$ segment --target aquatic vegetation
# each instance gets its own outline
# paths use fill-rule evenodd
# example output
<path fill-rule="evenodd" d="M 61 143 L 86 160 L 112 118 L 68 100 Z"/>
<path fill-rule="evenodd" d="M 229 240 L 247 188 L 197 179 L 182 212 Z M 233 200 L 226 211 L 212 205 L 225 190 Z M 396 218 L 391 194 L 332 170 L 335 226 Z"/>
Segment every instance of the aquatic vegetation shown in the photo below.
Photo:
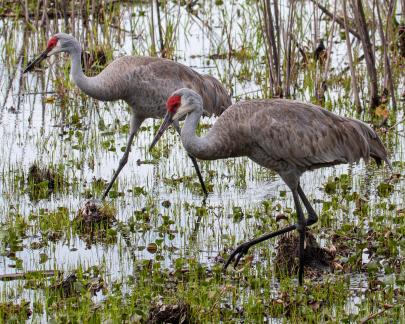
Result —
<path fill-rule="evenodd" d="M 66 180 L 64 179 L 63 172 L 63 168 L 59 168 L 59 170 L 53 170 L 56 168 L 42 168 L 35 163 L 29 167 L 27 178 L 27 190 L 29 194 L 31 199 L 35 200 L 47 198 L 49 197 L 51 193 L 56 192 L 62 190 Z"/>
<path fill-rule="evenodd" d="M 352 32 L 357 30 L 351 6 L 347 6 L 348 29 L 346 33 L 342 3 L 338 2 L 336 19 L 333 23 L 334 3 L 325 1 L 171 1 L 20 1 L 6 1 L 0 7 L 0 183 L 0 322 L 143 322 L 151 321 L 204 322 L 400 322 L 404 317 L 404 238 L 405 232 L 404 179 L 404 33 L 401 3 L 390 12 L 390 1 L 378 4 L 387 46 L 382 46 L 377 8 L 369 1 L 361 0 L 375 57 L 380 104 L 370 112 L 370 83 L 361 40 Z M 62 57 L 51 59 L 28 75 L 21 73 L 28 62 L 45 47 L 48 36 L 58 31 L 72 33 L 84 44 L 86 51 L 83 67 L 87 76 L 96 74 L 115 58 L 125 55 L 152 55 L 168 57 L 218 78 L 231 91 L 234 101 L 268 97 L 281 92 L 299 100 L 323 104 L 324 108 L 341 115 L 356 117 L 372 124 L 388 149 L 394 172 L 371 163 L 331 168 L 308 173 L 302 180 L 302 186 L 314 192 L 309 199 L 320 216 L 319 224 L 311 227 L 307 248 L 315 253 L 315 268 L 309 268 L 303 288 L 296 285 L 295 236 L 281 237 L 263 244 L 249 253 L 237 268 L 222 272 L 224 259 L 238 243 L 280 228 L 296 220 L 291 194 L 276 175 L 244 158 L 202 162 L 201 169 L 210 193 L 204 200 L 196 175 L 175 131 L 168 132 L 162 142 L 149 152 L 148 147 L 160 124 L 159 120 L 145 122 L 134 142 L 130 159 L 104 203 L 98 202 L 127 144 L 130 114 L 123 102 L 102 103 L 83 94 L 69 79 L 70 62 Z M 270 25 L 265 23 L 262 9 L 269 4 L 272 15 L 278 4 L 278 14 L 272 16 L 276 48 L 271 44 Z M 389 56 L 396 103 L 394 108 L 385 66 L 384 49 Z M 202 135 L 216 120 L 205 117 L 197 131 Z M 361 109 L 356 106 L 352 73 L 356 78 Z M 325 48 L 321 60 L 314 55 L 322 37 Z M 346 40 L 350 40 L 354 71 L 350 70 Z M 281 89 L 271 80 L 278 77 L 283 81 Z M 276 65 L 274 54 L 279 52 L 281 57 Z M 98 203 L 86 207 L 89 198 Z"/>

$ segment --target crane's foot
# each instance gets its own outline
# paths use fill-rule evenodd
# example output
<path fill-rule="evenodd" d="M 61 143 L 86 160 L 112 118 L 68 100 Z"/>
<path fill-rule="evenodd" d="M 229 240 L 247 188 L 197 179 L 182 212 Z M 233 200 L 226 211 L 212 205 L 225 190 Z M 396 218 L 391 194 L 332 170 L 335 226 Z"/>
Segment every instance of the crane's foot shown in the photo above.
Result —
<path fill-rule="evenodd" d="M 223 268 L 223 271 L 226 271 L 227 268 L 231 262 L 235 259 L 234 266 L 235 269 L 239 263 L 240 259 L 245 255 L 246 255 L 249 249 L 252 245 L 251 241 L 243 243 L 236 248 L 231 254 L 225 264 Z"/>
<path fill-rule="evenodd" d="M 235 260 L 234 265 L 234 269 L 237 266 L 241 258 L 245 255 L 246 255 L 250 247 L 264 241 L 277 236 L 284 234 L 293 230 L 297 229 L 297 224 L 294 224 L 277 231 L 267 234 L 247 242 L 243 243 L 240 245 L 232 252 L 224 266 L 223 269 L 225 271 L 234 258 Z"/>

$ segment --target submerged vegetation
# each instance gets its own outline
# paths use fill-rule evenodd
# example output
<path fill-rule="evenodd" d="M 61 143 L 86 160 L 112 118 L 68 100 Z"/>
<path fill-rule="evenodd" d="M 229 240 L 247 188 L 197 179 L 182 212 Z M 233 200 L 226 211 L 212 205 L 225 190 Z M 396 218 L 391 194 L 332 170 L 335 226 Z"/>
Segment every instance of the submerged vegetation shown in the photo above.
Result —
<path fill-rule="evenodd" d="M 399 322 L 404 318 L 405 292 L 404 252 L 405 218 L 404 191 L 405 1 L 268 1 L 109 1 L 87 0 L 64 1 L 48 0 L 18 1 L 0 0 L 0 137 L 1 141 L 0 178 L 0 322 L 118 322 L 135 323 L 186 322 Z M 113 59 L 123 55 L 146 55 L 170 58 L 217 77 L 237 100 L 282 96 L 319 104 L 338 114 L 358 118 L 374 126 L 389 152 L 394 171 L 373 164 L 346 165 L 306 173 L 301 185 L 314 193 L 310 197 L 320 221 L 309 229 L 306 246 L 310 261 L 303 288 L 297 285 L 296 237 L 292 234 L 253 248 L 236 269 L 222 270 L 224 260 L 237 244 L 295 222 L 292 199 L 287 188 L 275 174 L 244 158 L 200 162 L 209 194 L 204 200 L 197 177 L 175 132 L 170 133 L 149 153 L 148 147 L 160 123 L 151 120 L 144 124 L 134 142 L 130 158 L 104 203 L 98 201 L 126 146 L 129 129 L 129 114 L 124 102 L 103 103 L 85 96 L 69 79 L 69 60 L 61 56 L 47 60 L 29 74 L 21 74 L 25 65 L 46 47 L 47 38 L 59 31 L 72 33 L 84 46 L 82 65 L 87 75 L 97 74 Z M 214 118 L 204 120 L 198 129 L 202 134 L 214 123 Z"/>

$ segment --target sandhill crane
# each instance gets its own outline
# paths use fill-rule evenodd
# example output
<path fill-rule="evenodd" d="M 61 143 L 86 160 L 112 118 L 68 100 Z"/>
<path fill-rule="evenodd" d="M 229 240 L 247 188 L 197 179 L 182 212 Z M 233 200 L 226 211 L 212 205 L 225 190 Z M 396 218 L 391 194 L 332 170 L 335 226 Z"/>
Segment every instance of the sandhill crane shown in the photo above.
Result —
<path fill-rule="evenodd" d="M 306 171 L 346 163 L 356 162 L 363 158 L 366 162 L 371 156 L 379 165 L 383 159 L 391 168 L 386 151 L 375 131 L 363 122 L 349 118 L 341 117 L 317 106 L 287 99 L 254 100 L 236 103 L 231 106 L 223 113 L 205 136 L 197 138 L 195 131 L 203 112 L 203 99 L 191 89 L 181 89 L 174 92 L 167 101 L 167 114 L 151 145 L 153 147 L 170 124 L 186 116 L 185 122 L 181 132 L 182 143 L 188 153 L 199 159 L 212 160 L 245 156 L 262 166 L 276 171 L 292 191 L 298 223 L 239 245 L 232 253 L 225 264 L 224 269 L 235 259 L 235 267 L 252 246 L 273 237 L 295 230 L 299 230 L 299 284 L 302 285 L 304 266 L 304 242 L 306 226 L 310 226 L 317 222 L 318 217 L 300 186 L 300 176 Z M 301 200 L 309 214 L 306 220 L 299 201 Z"/>
<path fill-rule="evenodd" d="M 165 103 L 170 94 L 177 89 L 185 87 L 193 89 L 203 97 L 207 115 L 220 115 L 231 103 L 231 99 L 224 87 L 214 77 L 207 75 L 202 75 L 184 65 L 167 59 L 151 57 L 141 57 L 125 56 L 112 61 L 99 75 L 92 77 L 88 77 L 82 72 L 81 59 L 82 48 L 80 44 L 73 36 L 63 33 L 57 33 L 49 39 L 46 50 L 25 67 L 24 73 L 30 71 L 34 66 L 53 54 L 64 52 L 70 53 L 72 62 L 70 74 L 75 84 L 85 93 L 91 97 L 103 101 L 125 100 L 131 108 L 131 116 L 130 131 L 125 151 L 113 176 L 103 194 L 102 199 L 106 197 L 118 175 L 127 162 L 133 140 L 143 121 L 147 118 L 162 118 L 166 112 Z M 207 192 L 198 165 L 194 157 L 190 155 L 205 195 Z M 178 133 L 181 133 L 177 122 L 174 125 Z"/>

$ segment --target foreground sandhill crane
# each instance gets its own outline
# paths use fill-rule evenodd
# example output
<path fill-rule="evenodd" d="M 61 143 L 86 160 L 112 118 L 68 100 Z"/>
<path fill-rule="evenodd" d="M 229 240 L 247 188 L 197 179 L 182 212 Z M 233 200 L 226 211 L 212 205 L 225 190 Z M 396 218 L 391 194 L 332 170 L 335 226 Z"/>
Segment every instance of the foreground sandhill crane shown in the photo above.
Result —
<path fill-rule="evenodd" d="M 109 101 L 124 100 L 131 108 L 131 116 L 130 131 L 125 152 L 119 163 L 118 167 L 103 194 L 102 199 L 106 197 L 118 175 L 127 162 L 133 140 L 143 121 L 147 118 L 161 118 L 166 114 L 165 103 L 170 94 L 177 89 L 185 87 L 193 89 L 202 96 L 207 115 L 220 115 L 231 103 L 231 99 L 226 90 L 214 77 L 207 75 L 202 75 L 184 65 L 167 59 L 151 57 L 140 57 L 126 56 L 116 59 L 99 74 L 93 77 L 88 77 L 82 72 L 81 59 L 82 48 L 80 44 L 73 36 L 63 33 L 58 33 L 50 38 L 45 51 L 41 54 L 26 67 L 24 73 L 30 71 L 34 66 L 55 53 L 66 52 L 70 54 L 72 61 L 70 74 L 75 84 L 85 93 L 91 97 L 103 101 Z M 198 176 L 204 193 L 207 193 L 198 165 L 194 157 L 190 155 Z M 179 134 L 178 121 L 174 125 Z"/>
<path fill-rule="evenodd" d="M 299 284 L 302 285 L 304 266 L 304 243 L 306 226 L 310 226 L 317 222 L 318 217 L 300 186 L 300 176 L 306 171 L 346 163 L 356 162 L 362 158 L 367 162 L 371 156 L 379 165 L 383 159 L 391 168 L 386 151 L 375 131 L 363 122 L 349 118 L 341 117 L 317 106 L 287 99 L 254 100 L 237 103 L 231 106 L 223 113 L 205 136 L 197 138 L 195 131 L 203 112 L 203 99 L 191 89 L 181 89 L 174 92 L 167 101 L 167 114 L 151 145 L 153 147 L 170 124 L 186 116 L 185 122 L 181 132 L 181 140 L 188 153 L 199 159 L 212 160 L 234 157 L 245 156 L 262 166 L 276 171 L 292 191 L 298 223 L 239 245 L 232 253 L 225 264 L 224 269 L 235 259 L 235 267 L 252 246 L 273 237 L 295 230 L 299 230 Z M 300 204 L 300 198 L 309 214 L 306 220 Z"/>

